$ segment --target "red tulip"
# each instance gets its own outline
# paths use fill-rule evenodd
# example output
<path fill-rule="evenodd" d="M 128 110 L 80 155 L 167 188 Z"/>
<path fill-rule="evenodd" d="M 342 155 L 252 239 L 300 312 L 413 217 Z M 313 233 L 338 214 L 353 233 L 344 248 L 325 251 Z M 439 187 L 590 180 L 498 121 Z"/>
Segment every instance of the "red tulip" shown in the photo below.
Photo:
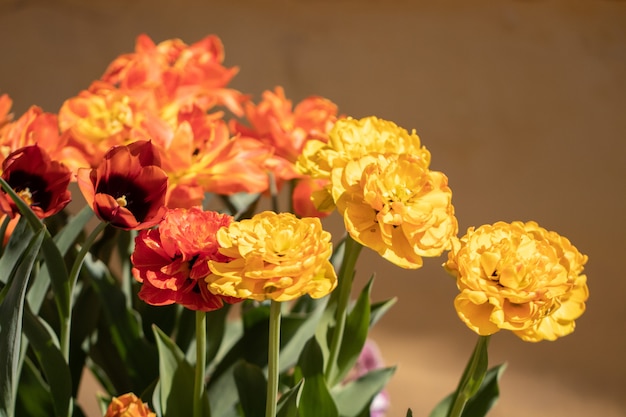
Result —
<path fill-rule="evenodd" d="M 63 164 L 57 161 L 52 161 L 45 151 L 35 144 L 21 148 L 8 155 L 2 164 L 2 177 L 13 189 L 30 207 L 39 218 L 47 218 L 61 211 L 71 200 L 71 195 L 67 188 L 71 179 L 70 170 Z M 14 201 L 4 193 L 0 193 L 0 209 L 12 217 L 19 213 Z"/>
<path fill-rule="evenodd" d="M 93 169 L 85 168 L 78 171 L 77 182 L 85 198 L 100 219 L 116 227 L 126 230 L 138 230 L 152 227 L 161 221 L 165 212 L 165 200 L 167 188 L 167 175 L 160 167 L 160 159 L 150 141 L 139 141 L 126 146 L 117 146 L 110 149 L 99 166 Z"/>

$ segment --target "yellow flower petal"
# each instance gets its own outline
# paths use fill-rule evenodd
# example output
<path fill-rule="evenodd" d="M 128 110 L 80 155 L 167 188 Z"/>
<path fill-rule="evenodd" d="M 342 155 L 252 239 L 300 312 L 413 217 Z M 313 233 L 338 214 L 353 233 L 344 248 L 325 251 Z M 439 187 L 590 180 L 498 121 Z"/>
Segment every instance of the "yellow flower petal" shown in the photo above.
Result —
<path fill-rule="evenodd" d="M 456 277 L 461 293 L 455 301 L 455 307 L 461 319 L 473 330 L 481 335 L 494 333 L 500 329 L 509 329 L 525 341 L 553 340 L 573 332 L 575 325 L 574 321 L 585 311 L 585 303 L 589 295 L 585 275 L 580 275 L 588 258 L 583 255 L 565 238 L 541 228 L 534 222 L 517 222 L 509 223 L 499 222 L 492 225 L 483 225 L 477 229 L 469 228 L 467 234 L 458 240 L 454 240 L 444 268 Z"/>

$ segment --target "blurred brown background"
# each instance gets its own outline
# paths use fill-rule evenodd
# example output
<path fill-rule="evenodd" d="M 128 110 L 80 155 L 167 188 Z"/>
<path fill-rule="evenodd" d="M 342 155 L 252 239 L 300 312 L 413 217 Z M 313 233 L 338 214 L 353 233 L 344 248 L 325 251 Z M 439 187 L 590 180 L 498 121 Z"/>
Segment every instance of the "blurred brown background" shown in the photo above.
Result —
<path fill-rule="evenodd" d="M 558 341 L 529 344 L 502 332 L 491 339 L 491 364 L 509 361 L 502 383 L 502 398 L 491 415 L 495 417 L 548 416 L 626 416 L 626 281 L 623 270 L 626 248 L 626 2 L 603 0 L 523 1 L 518 0 L 370 1 L 267 0 L 263 1 L 151 0 L 0 0 L 0 90 L 13 97 L 16 116 L 35 103 L 54 113 L 64 100 L 90 84 L 116 55 L 132 51 L 136 35 L 147 32 L 156 42 L 177 36 L 190 44 L 213 32 L 226 44 L 226 66 L 238 65 L 242 69 L 231 86 L 259 97 L 260 92 L 280 84 L 295 102 L 313 93 L 336 101 L 342 113 L 358 117 L 374 114 L 416 131 L 433 154 L 432 167 L 448 174 L 462 234 L 468 226 L 503 220 L 532 220 L 569 238 L 590 259 L 586 270 L 592 297 L 575 333 Z M 416 416 L 425 416 L 439 400 L 454 388 L 476 338 L 457 318 L 452 303 L 457 288 L 440 267 L 443 258 L 428 261 L 421 271 L 403 271 L 365 250 L 358 265 L 360 285 L 374 270 L 377 274 L 374 297 L 379 300 L 398 295 L 398 303 L 373 332 L 388 364 L 400 365 L 390 387 L 392 405 L 389 416 L 403 416 L 409 406 Z M 80 399 L 86 405 L 94 402 L 93 393 L 87 391 Z M 337 218 L 330 218 L 330 227 L 340 224 Z"/>

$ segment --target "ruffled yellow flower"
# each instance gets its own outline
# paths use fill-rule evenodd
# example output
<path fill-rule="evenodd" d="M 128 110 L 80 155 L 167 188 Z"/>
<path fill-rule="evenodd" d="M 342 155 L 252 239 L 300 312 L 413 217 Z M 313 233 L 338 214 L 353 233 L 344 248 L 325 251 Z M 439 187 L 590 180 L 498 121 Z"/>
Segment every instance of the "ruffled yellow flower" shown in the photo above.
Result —
<path fill-rule="evenodd" d="M 337 277 L 329 259 L 332 252 L 331 234 L 322 229 L 319 218 L 298 218 L 290 213 L 263 212 L 250 219 L 232 223 L 229 227 L 220 229 L 217 234 L 217 240 L 221 247 L 220 252 L 233 260 L 226 262 L 209 261 L 209 267 L 212 273 L 206 279 L 210 291 L 215 294 L 259 301 L 267 300 L 282 301 L 292 300 L 306 294 L 314 298 L 320 298 L 331 292 L 337 286 Z"/>
<path fill-rule="evenodd" d="M 336 202 L 339 213 L 343 216 L 347 231 L 358 242 L 374 250 L 386 259 L 404 268 L 416 269 L 422 266 L 422 256 L 437 256 L 450 247 L 450 238 L 457 234 L 458 227 L 451 201 L 451 192 L 445 175 L 439 172 L 428 170 L 423 164 L 422 159 L 409 154 L 397 155 L 393 154 L 389 155 L 369 155 L 353 161 L 349 161 L 343 169 L 333 169 L 331 194 Z"/>
<path fill-rule="evenodd" d="M 508 329 L 524 340 L 534 342 L 544 340 L 552 340 L 570 333 L 574 330 L 575 320 L 583 314 L 589 293 L 585 275 L 581 274 L 588 257 L 579 252 L 566 238 L 540 227 L 534 222 L 516 222 L 510 223 L 499 222 L 492 225 L 484 225 L 475 230 L 471 227 L 465 236 L 455 241 L 444 268 L 456 277 L 460 293 L 455 300 L 455 307 L 459 316 L 472 330 L 481 335 L 493 334 L 501 329 Z"/>
<path fill-rule="evenodd" d="M 120 396 L 112 398 L 111 402 L 108 407 L 104 417 L 156 417 L 156 413 L 150 410 L 149 406 L 145 403 L 133 393 L 128 393 Z"/>
<path fill-rule="evenodd" d="M 429 170 L 430 154 L 414 131 L 410 133 L 392 122 L 372 117 L 368 117 L 358 120 L 349 118 L 338 120 L 329 134 L 329 142 L 308 141 L 298 162 L 298 169 L 304 174 L 316 179 L 328 181 L 325 188 L 312 194 L 313 201 L 319 211 L 332 211 L 335 207 L 343 217 L 346 228 L 354 240 L 376 251 L 385 258 L 401 267 L 414 269 L 422 267 L 422 256 L 438 256 L 450 247 L 450 239 L 457 234 L 458 227 L 451 201 L 451 192 L 444 174 Z"/>
<path fill-rule="evenodd" d="M 302 174 L 307 175 L 315 179 L 330 180 L 334 169 L 343 169 L 349 161 L 354 161 L 371 154 L 408 154 L 414 156 L 426 169 L 430 163 L 430 152 L 421 145 L 420 139 L 414 131 L 410 133 L 394 123 L 372 116 L 358 120 L 350 118 L 338 120 L 329 133 L 329 139 L 328 144 L 318 140 L 311 140 L 307 142 L 297 163 L 297 168 Z M 330 193 L 330 187 L 313 195 L 313 201 L 317 209 L 321 211 L 334 211 L 335 205 Z"/>

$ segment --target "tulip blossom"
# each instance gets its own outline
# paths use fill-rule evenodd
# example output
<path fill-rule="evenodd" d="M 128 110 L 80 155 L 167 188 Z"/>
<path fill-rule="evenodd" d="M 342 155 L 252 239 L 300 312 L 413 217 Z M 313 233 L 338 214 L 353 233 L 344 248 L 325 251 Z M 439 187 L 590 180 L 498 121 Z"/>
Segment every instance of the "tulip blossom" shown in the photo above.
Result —
<path fill-rule="evenodd" d="M 37 106 L 32 106 L 16 120 L 12 121 L 8 119 L 2 120 L 2 113 L 9 111 L 1 107 L 11 104 L 10 100 L 3 103 L 0 97 L 0 161 L 4 160 L 10 153 L 24 147 L 37 144 L 42 149 L 53 159 L 62 163 L 69 168 L 72 173 L 76 173 L 78 168 L 88 166 L 87 160 L 81 150 L 69 144 L 67 135 L 60 135 L 57 114 L 47 113 Z"/>
<path fill-rule="evenodd" d="M 367 155 L 374 154 L 409 154 L 418 159 L 420 164 L 427 169 L 430 163 L 430 152 L 421 145 L 420 139 L 414 131 L 410 134 L 404 129 L 392 122 L 376 118 L 372 116 L 357 120 L 350 118 L 338 120 L 329 133 L 329 139 L 327 143 L 317 140 L 312 140 L 307 142 L 297 162 L 297 167 L 300 172 L 313 178 L 329 181 L 325 190 L 313 194 L 313 201 L 319 211 L 331 211 L 335 209 L 335 203 L 331 195 L 330 181 L 333 170 L 344 168 L 349 161 L 357 160 Z"/>
<path fill-rule="evenodd" d="M 279 188 L 285 180 L 297 179 L 296 188 L 299 194 L 293 198 L 295 213 L 303 218 L 312 215 L 322 217 L 328 214 L 316 210 L 313 206 L 310 193 L 312 188 L 317 188 L 319 181 L 314 181 L 297 171 L 295 164 L 306 143 L 314 140 L 321 143 L 328 142 L 328 134 L 337 119 L 337 106 L 329 100 L 321 97 L 313 96 L 306 98 L 294 106 L 291 101 L 286 98 L 282 87 L 276 87 L 274 91 L 264 91 L 262 101 L 256 105 L 251 102 L 245 103 L 246 118 L 250 127 L 231 119 L 230 126 L 232 132 L 246 138 L 253 138 L 268 148 L 273 154 L 263 162 L 265 169 L 273 173 Z"/>
<path fill-rule="evenodd" d="M 2 94 L 0 97 L 0 136 L 2 129 L 7 123 L 11 122 L 13 115 L 10 111 L 12 106 L 12 100 L 8 94 Z"/>
<path fill-rule="evenodd" d="M 359 120 L 349 119 L 338 120 L 329 134 L 329 143 L 314 140 L 307 143 L 298 162 L 298 168 L 301 172 L 325 183 L 324 188 L 312 192 L 313 202 L 319 211 L 330 212 L 336 208 L 343 217 L 346 229 L 354 240 L 374 250 L 386 259 L 404 268 L 416 269 L 423 265 L 422 257 L 438 256 L 450 247 L 450 239 L 457 234 L 458 227 L 451 201 L 451 193 L 446 175 L 429 169 L 430 153 L 424 148 L 415 132 L 410 133 L 391 122 L 372 117 Z"/>
<path fill-rule="evenodd" d="M 156 414 L 149 407 L 147 403 L 145 403 L 133 393 L 128 393 L 117 397 L 113 397 L 105 413 L 104 417 L 156 417 Z"/>
<path fill-rule="evenodd" d="M 269 149 L 251 138 L 231 137 L 227 127 L 220 114 L 206 114 L 199 107 L 193 106 L 178 113 L 175 128 L 168 127 L 150 132 L 155 145 L 165 156 L 162 167 L 168 175 L 170 188 L 166 205 L 170 208 L 180 207 L 187 208 L 201 204 L 205 192 L 226 195 L 242 192 L 256 193 L 265 191 L 268 186 L 267 174 L 263 167 L 263 163 L 271 154 Z"/>
<path fill-rule="evenodd" d="M 72 200 L 68 187 L 71 178 L 71 174 L 68 168 L 58 161 L 52 161 L 45 151 L 36 145 L 21 148 L 8 155 L 2 164 L 2 177 L 34 212 L 40 218 L 47 218 L 59 212 Z M 19 211 L 13 200 L 4 192 L 0 192 L 0 209 L 12 217 L 16 216 Z"/>
<path fill-rule="evenodd" d="M 585 312 L 585 303 L 589 295 L 586 278 L 582 273 L 587 257 L 579 252 L 566 238 L 540 227 L 534 222 L 524 223 L 517 221 L 512 223 L 498 222 L 492 225 L 483 225 L 476 229 L 469 228 L 466 235 L 455 241 L 444 268 L 456 277 L 460 293 L 455 300 L 455 307 L 460 318 L 471 329 L 481 335 L 490 335 L 502 329 L 510 330 L 525 341 L 555 340 L 572 332 L 575 327 L 575 320 Z"/>
<path fill-rule="evenodd" d="M 245 103 L 246 118 L 252 126 L 248 127 L 233 120 L 231 124 L 231 130 L 244 136 L 254 137 L 273 148 L 276 155 L 294 164 L 307 141 L 314 139 L 326 142 L 328 138 L 328 133 L 337 119 L 337 106 L 329 100 L 321 97 L 313 96 L 305 99 L 292 108 L 292 102 L 286 98 L 282 87 L 276 87 L 275 91 L 265 91 L 261 102 L 257 106 L 250 102 Z"/>
<path fill-rule="evenodd" d="M 223 105 L 236 115 L 242 115 L 241 103 L 245 98 L 239 91 L 225 88 L 238 71 L 238 67 L 227 68 L 222 65 L 225 56 L 223 44 L 217 36 L 211 35 L 189 46 L 180 39 L 170 39 L 157 44 L 143 33 L 136 40 L 135 52 L 122 55 L 112 61 L 101 80 L 116 86 L 125 91 L 146 92 L 153 94 L 160 108 L 171 114 L 176 114 L 179 109 L 189 105 L 197 105 L 206 111 L 217 105 Z"/>
<path fill-rule="evenodd" d="M 378 154 L 364 157 L 355 161 L 349 161 L 343 169 L 334 169 L 331 191 L 339 212 L 343 217 L 346 228 L 355 241 L 376 251 L 384 258 L 403 268 L 415 269 L 422 266 L 422 257 L 438 256 L 449 247 L 451 237 L 456 235 L 458 227 L 451 201 L 452 194 L 444 174 L 426 169 L 418 158 L 408 154 L 397 155 L 393 154 L 387 155 Z"/>
<path fill-rule="evenodd" d="M 130 95 L 107 84 L 100 82 L 94 82 L 88 90 L 84 90 L 80 94 L 65 101 L 59 112 L 59 127 L 64 136 L 67 136 L 71 145 L 81 150 L 88 162 L 87 166 L 96 167 L 104 155 L 111 147 L 118 145 L 125 145 L 134 140 L 148 138 L 142 123 L 153 110 L 147 102 L 139 102 Z"/>
<path fill-rule="evenodd" d="M 261 212 L 250 219 L 234 222 L 227 227 L 220 229 L 217 234 L 217 239 L 221 248 L 219 252 L 233 260 L 227 262 L 209 261 L 209 266 L 212 274 L 205 278 L 210 291 L 217 294 L 260 301 L 266 300 L 283 301 L 292 300 L 308 293 L 312 298 L 320 298 L 330 293 L 337 286 L 337 278 L 332 265 L 329 260 L 332 250 L 331 235 L 322 229 L 320 220 L 316 218 L 307 218 L 299 219 L 290 213 Z"/>
<path fill-rule="evenodd" d="M 232 217 L 210 211 L 203 211 L 198 208 L 174 209 L 168 210 L 163 220 L 156 229 L 142 230 L 136 238 L 136 246 L 131 258 L 133 265 L 133 275 L 142 285 L 138 296 L 150 305 L 164 305 L 176 303 L 193 310 L 211 311 L 222 307 L 224 302 L 233 303 L 241 300 L 230 297 L 223 297 L 210 293 L 203 279 L 210 273 L 208 265 L 209 260 L 226 262 L 230 259 L 219 252 L 219 246 L 216 240 L 216 233 L 220 228 L 228 226 L 232 221 Z"/>
<path fill-rule="evenodd" d="M 323 218 L 329 215 L 331 213 L 317 210 L 312 200 L 312 196 L 315 192 L 319 192 L 324 190 L 327 181 L 305 177 L 297 181 L 292 193 L 292 204 L 294 213 L 301 217 L 314 217 Z"/>
<path fill-rule="evenodd" d="M 167 175 L 160 167 L 160 159 L 150 141 L 139 141 L 126 146 L 117 146 L 110 149 L 98 167 L 93 169 L 84 168 L 79 170 L 77 178 L 78 184 L 86 200 L 100 219 L 116 227 L 126 230 L 137 230 L 152 227 L 162 220 L 165 210 L 165 200 L 167 189 Z"/>

